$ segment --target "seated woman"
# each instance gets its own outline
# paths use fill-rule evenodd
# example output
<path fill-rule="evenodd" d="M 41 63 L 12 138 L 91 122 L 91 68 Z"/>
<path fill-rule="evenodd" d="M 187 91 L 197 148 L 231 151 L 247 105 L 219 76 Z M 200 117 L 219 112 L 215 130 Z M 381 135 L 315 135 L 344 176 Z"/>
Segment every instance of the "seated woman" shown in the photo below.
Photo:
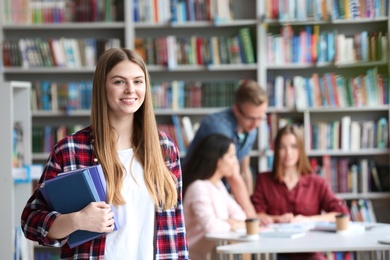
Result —
<path fill-rule="evenodd" d="M 337 198 L 324 178 L 314 173 L 311 166 L 305 151 L 303 136 L 302 132 L 297 126 L 291 125 L 287 125 L 279 130 L 275 139 L 273 168 L 271 172 L 259 173 L 256 180 L 255 190 L 251 198 L 259 218 L 261 219 L 262 223 L 282 223 L 312 221 L 335 221 L 335 216 L 340 213 L 347 213 L 349 212 L 343 200 Z M 326 259 L 322 253 L 304 253 L 302 254 L 278 254 L 279 259 Z"/>
<path fill-rule="evenodd" d="M 224 177 L 228 177 L 239 171 L 239 163 L 236 156 L 236 151 L 234 143 L 231 139 L 219 134 L 212 134 L 202 139 L 186 162 L 183 168 L 183 190 L 184 198 L 183 202 L 185 221 L 190 257 L 193 260 L 204 260 L 209 253 L 215 248 L 215 243 L 205 238 L 206 233 L 228 231 L 237 228 L 244 228 L 246 215 L 243 210 L 230 195 L 225 186 L 221 180 Z"/>

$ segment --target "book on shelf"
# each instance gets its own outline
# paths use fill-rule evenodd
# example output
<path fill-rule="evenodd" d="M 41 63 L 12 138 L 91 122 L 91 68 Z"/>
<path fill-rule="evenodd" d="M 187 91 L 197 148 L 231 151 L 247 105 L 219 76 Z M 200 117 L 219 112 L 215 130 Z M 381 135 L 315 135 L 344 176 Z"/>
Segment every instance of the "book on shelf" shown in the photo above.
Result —
<path fill-rule="evenodd" d="M 183 133 L 185 136 L 188 143 L 189 145 L 193 139 L 195 135 L 194 128 L 191 121 L 190 117 L 186 116 L 183 116 L 181 119 L 183 127 Z"/>
<path fill-rule="evenodd" d="M 77 169 L 67 172 L 61 173 L 54 178 L 43 182 L 41 185 L 40 190 L 48 205 L 54 210 L 64 214 L 75 212 L 82 209 L 92 202 L 105 201 L 106 199 L 106 183 L 103 171 L 101 165 L 95 165 L 89 167 Z M 68 243 L 71 248 L 101 236 L 104 233 L 93 232 L 82 230 L 77 230 L 69 235 Z M 115 224 L 114 231 L 120 228 L 116 214 L 116 210 L 114 206 L 111 206 L 112 210 L 114 213 Z"/>
<path fill-rule="evenodd" d="M 351 220 L 357 222 L 374 223 L 378 222 L 376 220 L 376 216 L 372 203 L 373 202 L 369 199 L 354 199 L 349 202 L 350 213 L 351 215 Z"/>
<path fill-rule="evenodd" d="M 183 129 L 182 124 L 180 118 L 176 115 L 172 115 L 172 120 L 175 132 L 176 138 L 178 143 L 177 144 L 181 152 L 186 152 L 186 148 L 187 148 L 184 134 L 183 133 Z"/>
<path fill-rule="evenodd" d="M 21 67 L 26 68 L 41 67 L 83 68 L 81 67 L 93 68 L 96 64 L 96 58 L 107 49 L 116 47 L 120 47 L 120 41 L 118 38 L 96 39 L 86 38 L 86 39 L 64 38 L 66 37 L 55 38 L 50 38 L 46 39 L 36 38 L 22 38 L 16 41 L 4 40 L 2 49 L 3 53 L 3 62 L 5 67 Z"/>
<path fill-rule="evenodd" d="M 22 122 L 18 121 L 16 121 L 15 123 L 14 121 L 13 132 L 13 147 L 12 166 L 15 167 L 23 167 L 24 163 L 24 131 Z"/>
<path fill-rule="evenodd" d="M 30 245 L 28 245 L 32 242 L 30 241 L 23 235 L 23 231 L 19 225 L 18 225 L 13 228 L 14 247 L 14 258 L 12 259 L 29 259 L 30 255 Z"/>

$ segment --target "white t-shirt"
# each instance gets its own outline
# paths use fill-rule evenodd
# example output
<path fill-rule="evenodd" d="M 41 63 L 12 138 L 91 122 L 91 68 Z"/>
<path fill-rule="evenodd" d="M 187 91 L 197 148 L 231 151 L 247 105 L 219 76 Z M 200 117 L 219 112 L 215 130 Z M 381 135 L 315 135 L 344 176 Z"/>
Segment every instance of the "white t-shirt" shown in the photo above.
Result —
<path fill-rule="evenodd" d="M 145 184 L 144 177 L 144 170 L 135 158 L 132 165 L 132 170 L 130 173 L 130 163 L 134 154 L 132 149 L 118 151 L 118 155 L 122 163 L 126 169 L 126 176 L 123 184 L 122 193 L 126 201 L 126 205 L 122 205 L 117 208 L 118 219 L 120 226 L 119 230 L 112 232 L 107 235 L 105 251 L 105 259 L 109 260 L 126 259 L 132 259 L 136 260 L 143 259 L 153 259 L 154 255 L 154 246 L 153 242 L 154 234 L 155 210 L 154 203 Z"/>

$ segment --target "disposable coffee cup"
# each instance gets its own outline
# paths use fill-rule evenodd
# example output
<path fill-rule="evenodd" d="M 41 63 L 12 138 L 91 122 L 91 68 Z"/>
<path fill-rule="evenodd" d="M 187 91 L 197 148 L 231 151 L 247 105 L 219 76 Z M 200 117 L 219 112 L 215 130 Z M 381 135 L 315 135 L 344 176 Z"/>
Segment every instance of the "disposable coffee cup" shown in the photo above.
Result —
<path fill-rule="evenodd" d="M 348 229 L 349 222 L 350 216 L 347 214 L 340 214 L 336 215 L 336 231 L 344 231 Z"/>
<path fill-rule="evenodd" d="M 246 233 L 247 237 L 256 238 L 258 238 L 259 228 L 259 219 L 255 218 L 245 219 L 246 227 Z"/>

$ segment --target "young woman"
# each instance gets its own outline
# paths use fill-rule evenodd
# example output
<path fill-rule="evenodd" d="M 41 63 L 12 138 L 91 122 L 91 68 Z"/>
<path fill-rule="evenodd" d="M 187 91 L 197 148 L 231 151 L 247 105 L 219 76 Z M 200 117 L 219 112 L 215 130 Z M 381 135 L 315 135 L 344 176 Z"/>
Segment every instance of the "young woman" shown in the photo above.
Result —
<path fill-rule="evenodd" d="M 192 260 L 204 260 L 215 246 L 215 243 L 205 238 L 205 234 L 211 232 L 228 231 L 232 229 L 245 227 L 244 221 L 246 216 L 243 210 L 229 194 L 221 179 L 232 175 L 238 173 L 239 169 L 239 164 L 236 153 L 234 142 L 230 139 L 220 134 L 213 134 L 203 138 L 195 148 L 193 152 L 186 162 L 183 172 L 184 211 L 190 256 Z"/>
<path fill-rule="evenodd" d="M 303 135 L 301 131 L 297 126 L 291 125 L 287 125 L 279 130 L 275 139 L 274 159 L 272 171 L 258 174 L 254 193 L 251 198 L 259 218 L 264 223 L 281 223 L 311 221 L 335 221 L 335 216 L 340 213 L 348 213 L 348 209 L 343 200 L 337 198 L 324 178 L 313 173 L 310 163 L 305 151 Z M 286 255 L 280 254 L 287 259 L 326 259 L 321 253 L 314 253 L 312 254 L 292 254 Z"/>
<path fill-rule="evenodd" d="M 144 62 L 136 52 L 125 49 L 110 49 L 101 55 L 97 63 L 93 84 L 91 116 L 91 125 L 82 130 L 59 141 L 53 148 L 39 183 L 55 177 L 60 173 L 101 163 L 106 178 L 107 186 L 107 202 L 92 202 L 80 211 L 68 214 L 63 214 L 51 210 L 37 188 L 28 201 L 22 214 L 21 221 L 22 228 L 26 237 L 43 245 L 61 247 L 61 259 L 139 259 L 188 259 L 188 253 L 184 223 L 181 191 L 182 187 L 180 162 L 178 148 L 166 134 L 157 130 L 151 95 L 149 75 Z M 96 232 L 103 232 L 107 234 L 71 249 L 67 243 L 68 235 L 77 230 L 84 230 Z M 110 203 L 116 207 L 120 229 L 113 232 L 113 214 L 110 210 Z"/>

